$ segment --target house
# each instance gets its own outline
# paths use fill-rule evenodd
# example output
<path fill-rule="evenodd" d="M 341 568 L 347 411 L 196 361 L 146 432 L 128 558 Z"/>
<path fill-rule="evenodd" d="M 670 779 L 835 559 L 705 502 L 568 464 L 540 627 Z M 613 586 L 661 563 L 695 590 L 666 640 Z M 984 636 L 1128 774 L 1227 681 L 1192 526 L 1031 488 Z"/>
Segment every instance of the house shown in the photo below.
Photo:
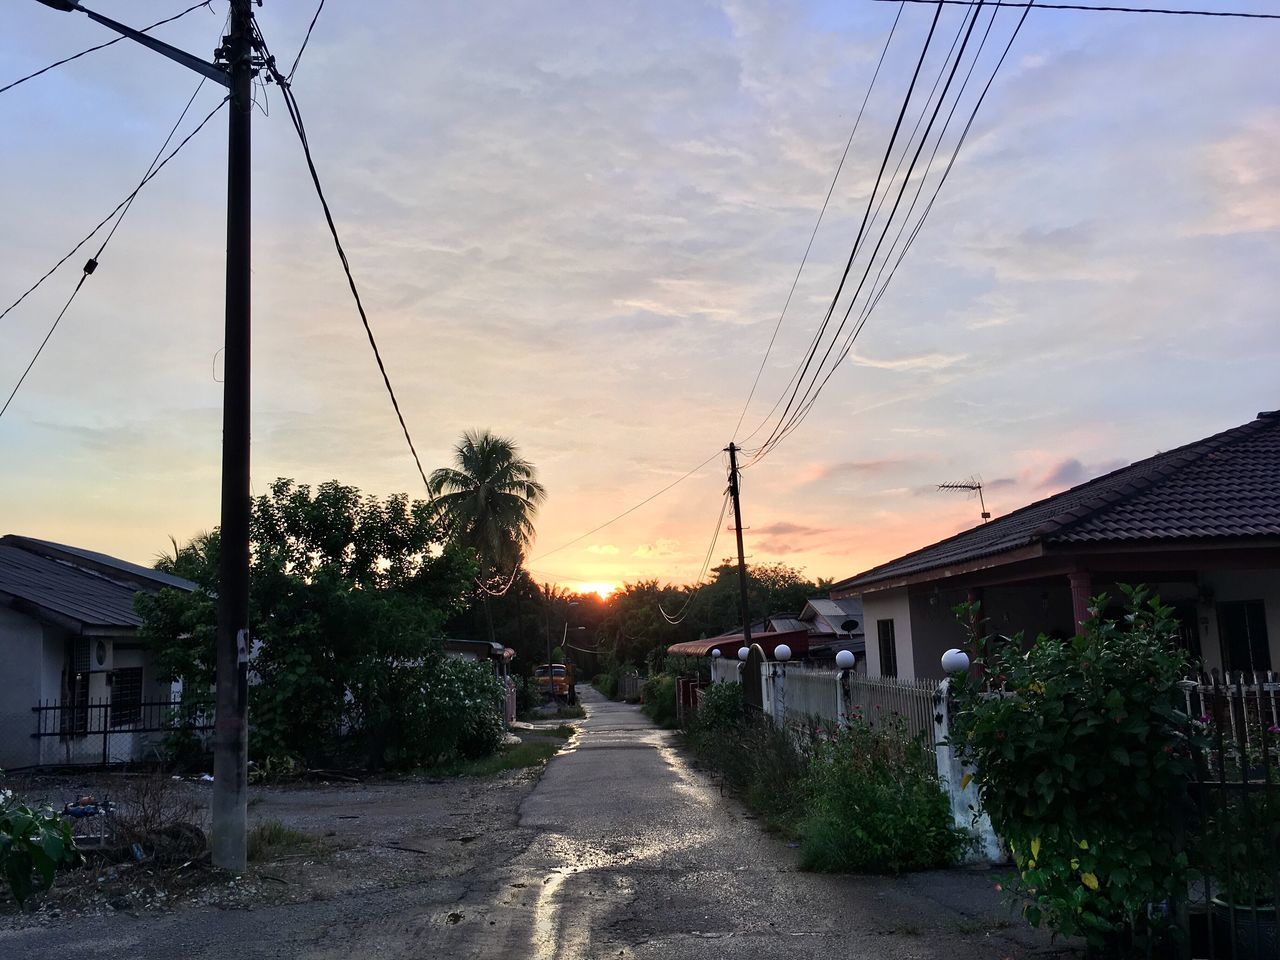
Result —
<path fill-rule="evenodd" d="M 98 553 L 10 534 L 0 538 L 0 677 L 0 768 L 9 770 L 30 765 L 143 759 L 161 734 L 142 728 L 160 726 L 161 717 L 148 704 L 170 700 L 170 684 L 155 675 L 137 635 L 141 621 L 134 609 L 134 598 L 140 591 L 155 592 L 168 587 L 189 592 L 197 587 L 192 582 Z"/>
<path fill-rule="evenodd" d="M 870 676 L 941 677 L 940 655 L 967 638 L 952 609 L 963 601 L 978 601 L 986 630 L 1003 635 L 1072 635 L 1088 617 L 1089 598 L 1105 592 L 1115 602 L 1120 584 L 1148 584 L 1178 615 L 1183 646 L 1207 669 L 1258 671 L 1280 668 L 1280 411 L 1264 413 L 1246 424 L 1134 463 L 834 584 L 833 599 L 860 598 L 868 626 L 867 661 Z"/>

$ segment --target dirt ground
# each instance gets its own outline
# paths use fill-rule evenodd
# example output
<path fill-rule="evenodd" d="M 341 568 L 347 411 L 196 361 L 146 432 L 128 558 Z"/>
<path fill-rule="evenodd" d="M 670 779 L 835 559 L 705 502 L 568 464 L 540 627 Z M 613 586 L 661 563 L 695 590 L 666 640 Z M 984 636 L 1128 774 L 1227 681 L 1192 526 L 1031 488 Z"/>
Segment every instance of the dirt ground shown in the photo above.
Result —
<path fill-rule="evenodd" d="M 266 847 L 243 877 L 230 878 L 210 868 L 207 852 L 185 851 L 157 859 L 147 845 L 141 863 L 121 851 L 108 858 L 95 853 L 90 839 L 87 867 L 61 874 L 54 888 L 23 909 L 0 893 L 0 930 L 73 922 L 93 916 L 122 912 L 135 917 L 200 908 L 236 909 L 374 893 L 420 880 L 425 871 L 444 879 L 472 869 L 477 863 L 524 846 L 512 831 L 518 806 L 535 785 L 541 768 L 527 768 L 485 777 L 372 779 L 361 782 L 315 779 L 288 785 L 250 787 L 248 812 L 252 843 L 254 827 L 281 825 L 283 841 Z M 207 830 L 212 783 L 195 778 L 85 771 L 71 774 L 12 776 L 5 781 L 23 800 L 48 803 L 55 809 L 86 796 L 117 802 L 122 816 L 142 780 L 153 794 L 162 791 L 167 817 L 192 822 Z M 100 821 L 83 821 L 77 833 L 97 833 Z M 536 727 L 525 729 L 525 739 L 545 739 Z"/>

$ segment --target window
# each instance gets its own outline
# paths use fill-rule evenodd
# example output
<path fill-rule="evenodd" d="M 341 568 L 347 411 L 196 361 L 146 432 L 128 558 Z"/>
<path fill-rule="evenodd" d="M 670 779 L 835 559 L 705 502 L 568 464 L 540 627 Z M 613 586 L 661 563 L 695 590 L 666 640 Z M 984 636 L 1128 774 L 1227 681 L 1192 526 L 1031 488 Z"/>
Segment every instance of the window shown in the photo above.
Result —
<path fill-rule="evenodd" d="M 110 723 L 112 727 L 140 723 L 142 719 L 142 667 L 116 669 L 112 674 L 112 684 L 110 704 Z"/>
<path fill-rule="evenodd" d="M 1266 628 L 1264 604 L 1262 599 L 1217 603 L 1217 614 L 1223 666 L 1228 671 L 1266 671 L 1271 669 L 1271 658 Z"/>
<path fill-rule="evenodd" d="M 880 660 L 880 675 L 887 677 L 897 677 L 897 667 L 894 619 L 877 620 Z"/>

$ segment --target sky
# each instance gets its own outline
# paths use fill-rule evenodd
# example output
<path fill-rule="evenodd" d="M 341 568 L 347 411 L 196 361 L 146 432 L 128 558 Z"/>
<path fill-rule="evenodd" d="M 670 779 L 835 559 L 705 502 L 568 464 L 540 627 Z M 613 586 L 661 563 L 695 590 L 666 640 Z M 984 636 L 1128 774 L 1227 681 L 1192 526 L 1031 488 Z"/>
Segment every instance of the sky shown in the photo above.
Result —
<path fill-rule="evenodd" d="M 446 464 L 463 429 L 486 428 L 515 440 L 549 491 L 528 565 L 538 579 L 568 585 L 693 580 L 706 557 L 726 486 L 722 462 L 899 5 L 872 1 L 801 2 L 328 2 L 293 84 L 322 177 L 400 402 L 427 470 Z M 742 476 L 743 523 L 750 562 L 788 562 L 812 577 L 841 579 L 979 522 L 978 502 L 935 485 L 978 476 L 996 516 L 1116 467 L 1239 424 L 1279 405 L 1280 77 L 1273 68 L 1280 23 L 1037 10 L 1028 17 L 925 227 L 804 425 Z M 0 424 L 0 530 L 69 543 L 143 563 L 218 521 L 226 120 L 219 114 L 142 193 Z M 358 320 L 277 90 L 265 89 L 254 117 L 254 492 L 281 476 L 312 484 L 334 478 L 376 495 L 423 492 Z M 199 80 L 193 73 L 124 41 L 0 94 L 1 301 L 12 302 L 135 186 Z M 848 256 L 934 10 L 907 4 L 738 437 L 764 420 L 812 338 Z M 0 15 L 0 85 L 110 36 L 83 16 L 12 1 Z M 76 282 L 82 252 L 0 323 L 0 386 L 7 395 Z M 309 0 L 267 0 L 256 13 L 271 50 L 290 64 L 315 7 Z M 204 57 L 217 47 L 227 3 L 217 0 L 156 34 Z M 139 27 L 178 12 L 182 0 L 98 0 L 94 9 Z M 948 7 L 922 74 L 931 84 L 964 10 Z M 1019 14 L 1002 12 L 983 56 L 988 68 Z M 683 482 L 616 523 L 576 539 L 706 462 Z M 182 128 L 184 135 L 221 97 L 206 83 Z M 734 552 L 722 523 L 712 558 Z M 1231 9 L 1266 11 L 1263 0 L 1231 0 Z"/>

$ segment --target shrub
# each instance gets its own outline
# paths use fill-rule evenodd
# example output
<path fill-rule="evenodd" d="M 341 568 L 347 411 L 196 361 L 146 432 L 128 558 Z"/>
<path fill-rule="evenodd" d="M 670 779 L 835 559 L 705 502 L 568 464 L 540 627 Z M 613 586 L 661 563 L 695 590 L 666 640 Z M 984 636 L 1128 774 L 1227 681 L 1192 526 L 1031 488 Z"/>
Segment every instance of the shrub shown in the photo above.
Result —
<path fill-rule="evenodd" d="M 21 905 L 34 894 L 50 887 L 59 868 L 78 865 L 82 858 L 76 848 L 69 824 L 50 808 L 32 808 L 18 801 L 11 790 L 0 788 L 0 875 L 16 901 Z"/>
<path fill-rule="evenodd" d="M 505 725 L 501 710 L 502 691 L 500 682 L 488 665 L 445 656 L 435 656 L 421 666 L 400 668 L 397 675 L 404 689 L 387 701 L 400 703 L 392 724 L 379 727 L 387 730 L 384 748 L 389 763 L 400 768 L 435 766 L 482 757 L 498 749 L 505 735 Z"/>
<path fill-rule="evenodd" d="M 677 678 L 668 674 L 657 674 L 646 680 L 642 690 L 643 710 L 655 723 L 665 728 L 674 728 L 677 724 L 676 696 Z"/>
<path fill-rule="evenodd" d="M 526 716 L 545 703 L 546 697 L 538 683 L 531 677 L 523 677 L 517 676 L 512 678 L 516 686 L 517 702 L 517 716 Z"/>
<path fill-rule="evenodd" d="M 793 834 L 802 809 L 807 758 L 790 733 L 776 729 L 768 718 L 748 715 L 744 705 L 741 686 L 735 683 L 718 683 L 704 689 L 702 706 L 690 726 L 686 740 L 698 758 L 722 777 L 723 783 L 752 809 L 763 816 L 769 827 Z"/>
<path fill-rule="evenodd" d="M 901 724 L 874 729 L 857 721 L 816 744 L 807 775 L 808 812 L 801 827 L 803 868 L 824 871 L 858 871 L 892 873 L 945 866 L 955 862 L 968 843 L 964 833 L 954 827 L 949 801 L 938 784 L 935 755 L 917 738 L 909 737 Z"/>
<path fill-rule="evenodd" d="M 1013 889 L 1030 899 L 1023 912 L 1034 927 L 1044 923 L 1064 935 L 1082 935 L 1097 946 L 1127 935 L 1142 940 L 1148 933 L 1148 906 L 1185 894 L 1189 860 L 1176 841 L 1177 804 L 1184 797 L 1193 762 L 1189 720 L 1179 708 L 1181 697 L 1177 684 L 1186 669 L 1185 655 L 1176 647 L 1177 627 L 1170 610 L 1144 589 L 1126 589 L 1128 612 L 1120 624 L 1099 617 L 1107 598 L 1097 598 L 1083 634 L 1065 641 L 1040 636 L 1028 651 L 1019 641 L 991 638 L 979 643 L 975 662 L 1002 690 L 988 695 L 973 678 L 957 679 L 951 741 L 963 759 L 975 766 L 981 801 L 997 833 L 1010 844 L 1018 870 Z"/>

